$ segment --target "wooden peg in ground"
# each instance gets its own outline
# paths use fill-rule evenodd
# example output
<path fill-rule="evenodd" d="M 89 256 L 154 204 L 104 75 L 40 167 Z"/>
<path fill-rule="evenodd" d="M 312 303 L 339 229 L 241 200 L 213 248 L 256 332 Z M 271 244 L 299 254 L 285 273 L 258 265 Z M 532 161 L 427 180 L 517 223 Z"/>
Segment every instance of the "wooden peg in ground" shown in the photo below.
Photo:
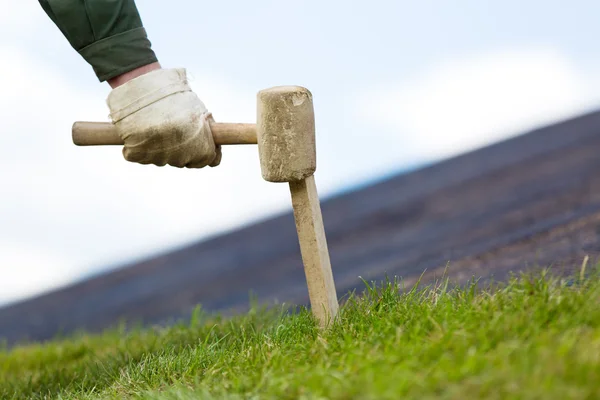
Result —
<path fill-rule="evenodd" d="M 330 261 L 318 195 L 314 178 L 316 166 L 315 124 L 312 95 L 306 88 L 295 86 L 281 86 L 260 91 L 257 96 L 257 124 L 211 123 L 211 129 L 216 145 L 243 144 L 258 144 L 258 148 L 262 175 L 265 180 L 271 182 L 289 182 L 293 208 L 312 312 L 322 328 L 328 326 L 338 313 L 338 303 Z M 73 125 L 72 134 L 74 143 L 81 146 L 100 145 L 123 145 L 122 141 L 111 123 L 88 122 L 77 122 Z"/>

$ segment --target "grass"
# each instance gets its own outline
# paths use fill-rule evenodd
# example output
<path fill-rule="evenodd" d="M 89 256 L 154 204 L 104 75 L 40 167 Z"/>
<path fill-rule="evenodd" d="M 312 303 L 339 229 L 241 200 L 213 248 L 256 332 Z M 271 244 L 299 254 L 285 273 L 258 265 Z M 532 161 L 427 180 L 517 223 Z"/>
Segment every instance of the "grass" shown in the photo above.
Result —
<path fill-rule="evenodd" d="M 349 296 L 341 310 L 338 321 L 329 331 L 320 335 L 309 312 L 303 309 L 293 313 L 253 309 L 249 314 L 231 319 L 212 318 L 198 311 L 189 323 L 162 329 L 150 329 L 127 332 L 117 329 L 98 335 L 81 335 L 44 344 L 23 346 L 0 352 L 0 399 L 240 399 L 244 398 L 311 399 L 395 399 L 404 398 L 427 399 L 585 399 L 600 398 L 600 273 L 584 279 L 575 278 L 575 285 L 544 272 L 537 275 L 519 275 L 500 286 L 480 288 L 473 282 L 466 287 L 451 287 L 447 280 L 433 286 L 404 288 L 396 282 L 385 281 L 378 285 L 368 284 L 361 296 Z"/>

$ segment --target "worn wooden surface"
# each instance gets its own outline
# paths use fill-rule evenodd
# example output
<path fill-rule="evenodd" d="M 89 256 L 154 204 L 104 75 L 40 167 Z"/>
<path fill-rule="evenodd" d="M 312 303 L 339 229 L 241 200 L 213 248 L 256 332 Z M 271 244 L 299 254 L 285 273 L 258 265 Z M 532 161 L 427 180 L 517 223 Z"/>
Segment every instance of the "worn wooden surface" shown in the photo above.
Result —
<path fill-rule="evenodd" d="M 123 141 L 119 136 L 113 124 L 109 122 L 98 122 L 76 121 L 72 127 L 72 139 L 74 144 L 80 146 L 119 145 L 124 145 Z M 257 144 L 256 124 L 246 123 L 218 123 L 212 122 L 210 124 L 213 137 L 216 145 Z"/>
<path fill-rule="evenodd" d="M 326 328 L 336 316 L 339 307 L 324 227 L 318 194 L 315 181 L 315 177 L 312 175 L 300 181 L 289 183 L 294 215 L 304 269 L 311 308 L 317 320 L 322 328 Z"/>
<path fill-rule="evenodd" d="M 278 86 L 258 91 L 257 96 L 257 134 L 258 148 L 262 178 L 270 182 L 289 182 L 301 180 L 308 177 L 314 173 L 316 169 L 315 119 L 312 94 L 307 88 L 296 86 Z"/>
<path fill-rule="evenodd" d="M 460 284 L 473 276 L 502 279 L 511 271 L 553 265 L 556 271 L 570 271 L 579 266 L 586 254 L 593 263 L 600 253 L 600 116 L 598 112 L 506 141 L 321 203 L 335 281 L 340 299 L 348 290 L 364 288 L 358 276 L 371 281 L 401 275 L 409 285 L 425 271 L 425 282 L 440 275 L 449 262 L 449 276 Z M 205 310 L 234 312 L 246 310 L 251 290 L 261 302 L 276 301 L 308 305 L 308 296 L 292 211 L 273 219 L 133 265 L 65 289 L 0 310 L 0 335 L 10 343 L 23 338 L 46 339 L 60 331 L 67 332 L 80 328 L 95 331 L 115 323 L 122 317 L 157 323 L 188 315 L 195 304 L 202 303 Z"/>

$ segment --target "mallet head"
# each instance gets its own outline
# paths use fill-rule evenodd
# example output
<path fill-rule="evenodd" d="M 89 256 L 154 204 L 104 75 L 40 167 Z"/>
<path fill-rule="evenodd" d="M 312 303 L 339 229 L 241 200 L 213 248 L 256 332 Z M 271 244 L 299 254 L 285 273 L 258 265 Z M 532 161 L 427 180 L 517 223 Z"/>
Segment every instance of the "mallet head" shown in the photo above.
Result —
<path fill-rule="evenodd" d="M 308 89 L 297 86 L 279 86 L 260 91 L 257 95 L 257 138 L 262 177 L 267 181 L 274 182 L 292 182 L 301 180 L 310 176 L 316 171 L 315 123 L 312 96 Z"/>

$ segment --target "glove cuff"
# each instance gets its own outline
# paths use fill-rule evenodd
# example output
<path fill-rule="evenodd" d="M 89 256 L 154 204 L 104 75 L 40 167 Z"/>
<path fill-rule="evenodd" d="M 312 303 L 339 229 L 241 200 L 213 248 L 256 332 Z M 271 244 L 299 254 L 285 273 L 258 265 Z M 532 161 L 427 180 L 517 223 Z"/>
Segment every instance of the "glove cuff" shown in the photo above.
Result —
<path fill-rule="evenodd" d="M 192 91 L 187 79 L 186 70 L 182 68 L 175 68 L 171 69 L 160 69 L 152 71 L 135 78 L 112 90 L 106 100 L 110 112 L 109 116 L 114 124 L 120 121 L 130 115 L 160 100 L 173 94 L 181 92 Z"/>

